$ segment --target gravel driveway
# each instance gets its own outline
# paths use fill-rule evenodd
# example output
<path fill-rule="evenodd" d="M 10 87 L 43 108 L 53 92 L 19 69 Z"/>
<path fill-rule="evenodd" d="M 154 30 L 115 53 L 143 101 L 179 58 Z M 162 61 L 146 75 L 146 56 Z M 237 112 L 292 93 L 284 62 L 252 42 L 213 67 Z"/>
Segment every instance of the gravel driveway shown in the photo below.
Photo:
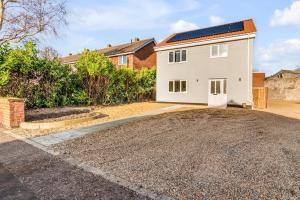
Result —
<path fill-rule="evenodd" d="M 16 140 L 0 132 L 0 200 L 29 200 L 42 199 L 49 200 L 53 199 L 58 200 L 77 200 L 85 199 L 89 200 L 98 199 L 108 200 L 126 199 L 147 200 L 148 198 L 141 196 L 130 190 L 107 180 L 103 178 L 84 171 L 65 162 L 61 159 L 53 156 L 21 141 Z"/>
<path fill-rule="evenodd" d="M 93 166 L 109 172 L 133 183 L 177 199 L 300 199 L 300 121 L 268 113 L 231 108 L 227 110 L 220 110 L 206 109 L 164 114 L 146 119 L 142 122 L 135 122 L 58 145 L 55 148 Z"/>

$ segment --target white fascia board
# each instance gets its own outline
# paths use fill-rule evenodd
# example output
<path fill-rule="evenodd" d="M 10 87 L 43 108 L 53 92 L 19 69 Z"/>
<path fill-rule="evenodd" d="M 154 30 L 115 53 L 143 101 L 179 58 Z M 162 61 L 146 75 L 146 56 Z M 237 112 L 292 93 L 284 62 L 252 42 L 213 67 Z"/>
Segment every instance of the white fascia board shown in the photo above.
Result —
<path fill-rule="evenodd" d="M 203 41 L 193 42 L 181 44 L 176 44 L 168 46 L 158 47 L 155 48 L 156 53 L 158 51 L 170 50 L 180 48 L 185 48 L 194 46 L 198 46 L 210 44 L 226 42 L 240 40 L 252 38 L 255 38 L 256 36 L 257 35 L 253 33 L 251 34 L 246 34 L 229 37 L 225 37 L 216 39 L 207 40 Z"/>

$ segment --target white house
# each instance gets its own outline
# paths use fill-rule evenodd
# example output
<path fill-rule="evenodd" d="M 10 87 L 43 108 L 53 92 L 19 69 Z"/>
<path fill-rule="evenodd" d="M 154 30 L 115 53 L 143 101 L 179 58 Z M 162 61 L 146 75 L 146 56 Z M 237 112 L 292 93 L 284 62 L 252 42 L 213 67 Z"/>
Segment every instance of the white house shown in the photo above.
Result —
<path fill-rule="evenodd" d="M 173 34 L 158 44 L 155 49 L 157 53 L 157 102 L 199 103 L 211 106 L 243 105 L 252 106 L 252 85 L 253 53 L 254 40 L 256 36 L 256 28 L 252 19 L 239 22 L 217 26 L 191 31 Z"/>

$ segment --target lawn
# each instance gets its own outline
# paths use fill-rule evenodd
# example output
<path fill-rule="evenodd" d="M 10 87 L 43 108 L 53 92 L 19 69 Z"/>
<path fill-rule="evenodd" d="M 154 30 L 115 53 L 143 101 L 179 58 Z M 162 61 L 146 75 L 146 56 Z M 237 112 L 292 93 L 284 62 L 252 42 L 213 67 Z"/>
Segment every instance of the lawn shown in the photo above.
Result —
<path fill-rule="evenodd" d="M 205 109 L 168 113 L 148 118 L 142 121 L 132 123 L 67 142 L 55 146 L 56 150 L 113 174 L 133 183 L 177 199 L 300 199 L 300 121 L 298 120 L 262 112 L 231 108 L 226 110 Z"/>

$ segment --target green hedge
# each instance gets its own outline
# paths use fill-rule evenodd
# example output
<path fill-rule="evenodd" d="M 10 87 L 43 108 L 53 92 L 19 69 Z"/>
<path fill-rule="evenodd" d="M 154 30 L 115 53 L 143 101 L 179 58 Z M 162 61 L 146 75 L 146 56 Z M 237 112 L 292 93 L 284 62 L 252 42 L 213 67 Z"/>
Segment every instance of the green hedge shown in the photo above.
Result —
<path fill-rule="evenodd" d="M 34 42 L 29 42 L 23 46 L 13 48 L 8 45 L 2 45 L 0 48 L 0 96 L 11 96 L 25 99 L 27 108 L 33 108 L 56 107 L 70 105 L 111 104 L 119 104 L 151 99 L 154 90 L 156 75 L 155 69 L 145 69 L 138 71 L 132 69 L 126 68 L 118 70 L 106 57 L 95 52 L 87 51 L 82 52 L 81 57 L 76 65 L 76 71 L 74 72 L 66 65 L 61 65 L 58 59 L 50 60 L 43 59 L 38 56 L 38 51 Z"/>

